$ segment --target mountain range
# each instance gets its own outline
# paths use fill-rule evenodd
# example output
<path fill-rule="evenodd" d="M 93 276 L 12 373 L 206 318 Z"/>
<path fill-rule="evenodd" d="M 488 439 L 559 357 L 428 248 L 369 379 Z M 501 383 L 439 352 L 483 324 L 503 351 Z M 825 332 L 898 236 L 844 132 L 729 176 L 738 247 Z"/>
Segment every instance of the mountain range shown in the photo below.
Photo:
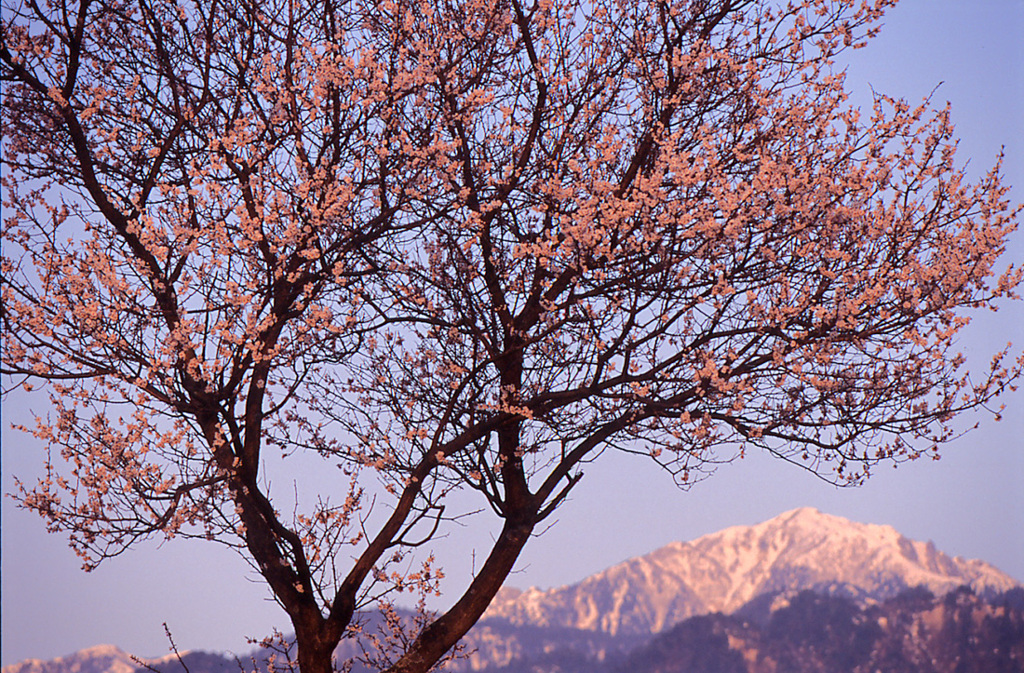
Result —
<path fill-rule="evenodd" d="M 675 542 L 642 557 L 630 559 L 587 578 L 577 584 L 545 591 L 533 588 L 527 590 L 503 589 L 485 614 L 485 619 L 503 619 L 516 625 L 559 626 L 617 634 L 649 634 L 659 632 L 689 617 L 716 612 L 731 613 L 761 594 L 810 590 L 848 595 L 858 600 L 883 600 L 920 585 L 938 596 L 965 584 L 984 597 L 999 594 L 1019 585 L 1017 581 L 985 562 L 951 557 L 937 550 L 933 544 L 910 540 L 889 526 L 858 523 L 802 507 L 753 526 L 736 526 L 687 542 Z"/>
<path fill-rule="evenodd" d="M 910 540 L 888 526 L 858 523 L 802 507 L 753 526 L 736 526 L 687 542 L 675 542 L 644 556 L 630 559 L 568 586 L 551 589 L 503 589 L 464 642 L 463 653 L 449 665 L 452 670 L 512 673 L 740 673 L 836 673 L 992 671 L 1024 673 L 1024 590 L 1017 581 L 983 561 L 949 557 L 929 543 Z M 183 662 L 191 673 L 223 673 L 240 670 L 237 663 L 219 655 L 199 652 L 141 662 L 111 646 L 98 646 L 52 661 L 31 660 L 3 668 L 2 673 L 134 673 L 143 665 L 150 670 L 179 672 Z M 339 661 L 359 658 L 362 648 L 349 639 L 336 652 Z M 254 651 L 251 662 L 266 671 L 267 653 Z M 976 660 L 982 668 L 963 667 Z"/>

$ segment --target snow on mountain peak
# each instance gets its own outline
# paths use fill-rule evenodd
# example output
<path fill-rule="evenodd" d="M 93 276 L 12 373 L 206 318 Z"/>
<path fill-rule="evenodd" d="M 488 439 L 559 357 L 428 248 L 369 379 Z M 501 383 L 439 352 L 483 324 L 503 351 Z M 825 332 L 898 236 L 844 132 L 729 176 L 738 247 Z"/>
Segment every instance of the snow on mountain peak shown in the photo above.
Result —
<path fill-rule="evenodd" d="M 55 670 L 64 673 L 133 673 L 138 666 L 126 652 L 113 645 L 104 644 L 90 647 L 72 654 L 50 661 L 31 659 L 3 668 L 3 673 L 50 673 Z"/>
<path fill-rule="evenodd" d="M 939 595 L 966 583 L 978 592 L 1003 592 L 1019 584 L 987 563 L 953 558 L 937 550 L 931 542 L 912 541 L 890 526 L 858 523 L 808 507 L 791 510 L 754 526 L 736 526 L 686 542 L 675 542 L 641 557 L 627 560 L 573 585 L 544 591 L 533 588 L 519 594 L 503 589 L 484 617 L 540 626 L 567 626 L 616 634 L 657 632 L 691 616 L 713 612 L 732 612 L 760 594 L 798 591 L 804 589 L 829 589 L 881 600 L 914 586 L 922 586 Z"/>
<path fill-rule="evenodd" d="M 134 657 L 116 646 L 107 643 L 89 647 L 69 655 L 48 661 L 33 659 L 26 660 L 13 665 L 3 667 L 2 673 L 135 673 L 143 666 L 157 667 L 174 661 L 189 654 L 187 650 L 157 658 L 144 658 Z"/>

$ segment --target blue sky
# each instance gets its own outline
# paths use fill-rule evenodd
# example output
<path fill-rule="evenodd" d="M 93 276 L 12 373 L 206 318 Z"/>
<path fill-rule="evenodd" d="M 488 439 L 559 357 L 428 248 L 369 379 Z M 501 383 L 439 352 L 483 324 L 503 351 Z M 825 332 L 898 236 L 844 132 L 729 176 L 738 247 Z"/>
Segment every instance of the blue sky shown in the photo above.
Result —
<path fill-rule="evenodd" d="M 722 468 L 710 479 L 683 493 L 648 460 L 609 453 L 591 467 L 552 527 L 529 544 L 508 585 L 546 587 L 570 583 L 631 556 L 642 554 L 675 540 L 686 540 L 732 525 L 756 523 L 805 504 L 853 520 L 891 525 L 911 538 L 934 541 L 938 548 L 951 554 L 987 560 L 1021 581 L 1024 577 L 1024 392 L 1005 397 L 1007 411 L 1001 424 L 982 416 L 965 420 L 965 428 L 980 420 L 982 427 L 948 446 L 940 459 L 881 469 L 864 487 L 839 490 L 791 466 L 756 455 Z M 61 537 L 46 534 L 41 518 L 15 509 L 7 497 L 2 504 L 2 664 L 7 665 L 26 658 L 50 659 L 95 644 L 112 643 L 141 656 L 163 655 L 168 650 L 161 623 L 167 622 L 180 648 L 247 651 L 245 636 L 262 637 L 275 627 L 287 630 L 287 620 L 243 561 L 224 547 L 196 542 L 150 543 L 112 560 L 87 576 Z M 871 89 L 917 101 L 941 84 L 934 96 L 936 106 L 950 100 L 961 144 L 959 155 L 978 175 L 991 165 L 1002 144 L 1006 149 L 1005 173 L 1016 202 L 1024 201 L 1024 53 L 1024 0 L 904 0 L 887 18 L 882 34 L 867 48 L 849 56 L 849 86 L 855 103 L 868 103 Z M 41 447 L 29 437 L 10 430 L 9 424 L 26 420 L 28 404 L 19 397 L 3 404 L 2 487 L 5 494 L 13 489 L 13 474 L 30 481 L 41 465 Z M 1024 307 L 1019 301 L 995 314 L 978 315 L 962 345 L 970 360 L 984 366 L 991 352 L 1008 341 L 1024 345 Z M 469 576 L 474 557 L 483 558 L 493 531 L 483 516 L 436 545 L 453 587 Z M 1006 261 L 1024 262 L 1024 232 L 1017 232 Z"/>

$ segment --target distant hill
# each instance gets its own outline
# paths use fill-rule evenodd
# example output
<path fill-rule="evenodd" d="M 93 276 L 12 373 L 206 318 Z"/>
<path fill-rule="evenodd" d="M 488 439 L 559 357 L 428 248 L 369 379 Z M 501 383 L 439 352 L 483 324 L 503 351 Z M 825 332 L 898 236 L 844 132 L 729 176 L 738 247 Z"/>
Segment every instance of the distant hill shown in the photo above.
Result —
<path fill-rule="evenodd" d="M 182 661 L 191 673 L 239 673 L 238 664 L 233 660 L 217 654 L 199 651 L 182 653 L 181 663 L 174 654 L 160 658 L 150 659 L 135 657 L 112 645 L 100 645 L 85 649 L 70 655 L 47 661 L 32 659 L 2 669 L 2 673 L 133 673 L 141 668 L 143 672 L 149 667 L 162 671 L 175 671 L 183 673 Z"/>
<path fill-rule="evenodd" d="M 465 654 L 451 665 L 451 670 L 496 673 L 785 673 L 983 673 L 1024 673 L 1024 590 L 1017 581 L 983 561 L 949 557 L 928 543 L 910 540 L 888 526 L 857 523 L 802 507 L 754 526 L 734 527 L 687 542 L 678 542 L 614 566 L 570 586 L 546 590 L 503 589 L 485 615 L 464 641 Z M 98 646 L 50 662 L 31 660 L 3 668 L 2 673 L 135 673 L 137 665 L 130 656 L 113 646 Z M 215 654 L 192 652 L 182 654 L 189 673 L 238 673 L 240 662 Z M 162 673 L 184 673 L 181 663 L 171 656 L 143 663 Z M 241 661 L 244 669 L 265 668 L 266 654 L 258 651 Z M 350 659 L 361 651 L 353 641 L 344 641 L 337 652 L 339 660 Z"/>

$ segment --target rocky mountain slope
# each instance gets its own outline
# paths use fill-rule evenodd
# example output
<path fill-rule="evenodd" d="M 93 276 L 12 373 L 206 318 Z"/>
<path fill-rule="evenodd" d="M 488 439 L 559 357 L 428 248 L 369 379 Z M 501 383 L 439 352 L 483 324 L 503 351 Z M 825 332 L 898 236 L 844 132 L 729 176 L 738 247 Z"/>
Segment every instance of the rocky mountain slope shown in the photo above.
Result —
<path fill-rule="evenodd" d="M 911 587 L 922 586 L 939 596 L 963 584 L 985 597 L 1014 588 L 1019 583 L 985 562 L 951 557 L 935 549 L 934 544 L 909 540 L 890 526 L 856 523 L 806 507 L 786 512 L 758 525 L 733 527 L 689 542 L 676 542 L 644 556 L 625 561 L 574 585 L 547 590 L 503 589 L 485 615 L 485 619 L 500 619 L 516 625 L 555 626 L 633 635 L 656 633 L 692 616 L 716 612 L 730 613 L 760 595 L 811 589 L 864 599 L 885 600 Z"/>
<path fill-rule="evenodd" d="M 879 604 L 861 608 L 848 598 L 801 592 L 761 623 L 742 618 L 739 613 L 731 615 L 714 614 L 691 618 L 663 633 L 616 665 L 597 668 L 589 661 L 562 667 L 562 673 L 837 673 L 1024 673 L 1024 592 L 1017 588 L 1013 600 L 984 601 L 966 588 L 957 589 L 940 598 L 919 587 Z M 509 669 L 501 673 L 520 673 Z"/>

